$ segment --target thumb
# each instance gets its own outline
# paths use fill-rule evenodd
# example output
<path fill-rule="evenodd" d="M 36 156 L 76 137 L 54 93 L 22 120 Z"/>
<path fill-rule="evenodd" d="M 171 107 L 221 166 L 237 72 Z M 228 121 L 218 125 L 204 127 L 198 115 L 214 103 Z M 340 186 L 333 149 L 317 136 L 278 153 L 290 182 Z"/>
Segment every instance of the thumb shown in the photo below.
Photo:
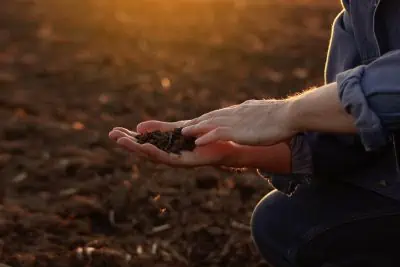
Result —
<path fill-rule="evenodd" d="M 148 120 L 150 121 L 145 121 L 138 124 L 137 127 L 137 132 L 142 134 L 148 132 L 157 131 L 162 131 L 162 132 L 174 130 L 172 129 L 176 128 L 181 127 L 184 125 L 185 121 L 171 122 L 165 122 L 154 120 Z"/>

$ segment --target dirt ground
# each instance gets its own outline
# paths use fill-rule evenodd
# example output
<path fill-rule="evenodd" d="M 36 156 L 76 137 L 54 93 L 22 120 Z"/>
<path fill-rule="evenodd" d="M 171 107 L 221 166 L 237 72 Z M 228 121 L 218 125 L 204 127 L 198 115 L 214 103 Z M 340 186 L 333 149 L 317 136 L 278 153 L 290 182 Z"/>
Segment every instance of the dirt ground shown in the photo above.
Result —
<path fill-rule="evenodd" d="M 204 1 L 124 0 L 1 0 L 0 9 L 0 171 L 4 200 L 0 214 L 0 262 L 13 266 L 265 266 L 252 243 L 249 226 L 252 211 L 256 204 L 270 189 L 267 183 L 253 172 L 236 173 L 212 168 L 174 169 L 146 162 L 117 148 L 108 138 L 108 131 L 114 126 L 134 127 L 138 122 L 151 118 L 166 120 L 187 119 L 211 110 L 253 98 L 279 97 L 323 82 L 323 67 L 332 21 L 340 9 L 336 1 L 276 0 L 261 1 L 227 0 Z"/>

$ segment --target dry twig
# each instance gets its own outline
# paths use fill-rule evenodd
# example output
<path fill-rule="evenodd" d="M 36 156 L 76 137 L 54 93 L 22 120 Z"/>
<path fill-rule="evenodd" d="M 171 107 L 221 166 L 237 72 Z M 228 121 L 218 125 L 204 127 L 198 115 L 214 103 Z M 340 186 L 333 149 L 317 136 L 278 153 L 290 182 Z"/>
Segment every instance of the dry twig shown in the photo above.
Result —
<path fill-rule="evenodd" d="M 251 230 L 250 226 L 243 224 L 239 222 L 233 220 L 231 223 L 231 227 L 235 229 L 246 231 L 251 231 Z"/>
<path fill-rule="evenodd" d="M 162 225 L 154 227 L 153 228 L 151 232 L 153 234 L 165 231 L 170 229 L 171 227 L 171 225 L 169 224 L 165 224 L 163 225 Z"/>

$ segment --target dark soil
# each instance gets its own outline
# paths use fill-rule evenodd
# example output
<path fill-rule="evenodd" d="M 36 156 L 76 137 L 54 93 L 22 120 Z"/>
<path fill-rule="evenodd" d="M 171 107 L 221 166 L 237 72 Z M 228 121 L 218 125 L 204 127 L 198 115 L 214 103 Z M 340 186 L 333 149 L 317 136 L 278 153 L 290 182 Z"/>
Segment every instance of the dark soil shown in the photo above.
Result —
<path fill-rule="evenodd" d="M 112 266 L 214 266 L 265 266 L 252 242 L 249 227 L 251 214 L 256 204 L 271 188 L 253 172 L 233 173 L 212 168 L 174 169 L 144 161 L 118 147 L 108 137 L 108 133 L 115 125 L 134 129 L 139 122 L 149 119 L 173 121 L 189 119 L 214 109 L 256 98 L 280 97 L 322 82 L 325 56 L 331 23 L 339 10 L 339 4 L 334 1 L 286 0 L 252 1 L 217 0 L 213 1 L 171 0 L 1 0 L 0 17 L 0 172 L 3 203 L 0 207 L 0 261 L 14 267 Z"/>
<path fill-rule="evenodd" d="M 149 143 L 154 145 L 160 149 L 170 153 L 180 154 L 181 151 L 193 151 L 196 146 L 195 142 L 196 138 L 195 137 L 185 136 L 181 133 L 182 128 L 177 128 L 172 131 L 166 132 L 157 131 L 144 134 L 136 136 L 136 138 L 140 144 Z"/>

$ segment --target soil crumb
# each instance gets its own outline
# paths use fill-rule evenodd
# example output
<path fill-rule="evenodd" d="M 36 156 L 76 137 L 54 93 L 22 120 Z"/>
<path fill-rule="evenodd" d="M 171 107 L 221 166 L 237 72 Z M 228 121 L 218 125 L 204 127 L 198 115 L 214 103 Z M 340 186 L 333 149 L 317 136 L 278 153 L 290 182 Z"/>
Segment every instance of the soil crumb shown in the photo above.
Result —
<path fill-rule="evenodd" d="M 154 145 L 160 149 L 169 153 L 179 154 L 183 151 L 192 151 L 196 148 L 195 142 L 196 138 L 192 137 L 184 136 L 181 132 L 182 128 L 177 128 L 172 131 L 165 132 L 157 131 L 151 132 L 144 134 L 139 135 L 135 138 L 137 138 L 139 144 L 149 143 Z"/>

